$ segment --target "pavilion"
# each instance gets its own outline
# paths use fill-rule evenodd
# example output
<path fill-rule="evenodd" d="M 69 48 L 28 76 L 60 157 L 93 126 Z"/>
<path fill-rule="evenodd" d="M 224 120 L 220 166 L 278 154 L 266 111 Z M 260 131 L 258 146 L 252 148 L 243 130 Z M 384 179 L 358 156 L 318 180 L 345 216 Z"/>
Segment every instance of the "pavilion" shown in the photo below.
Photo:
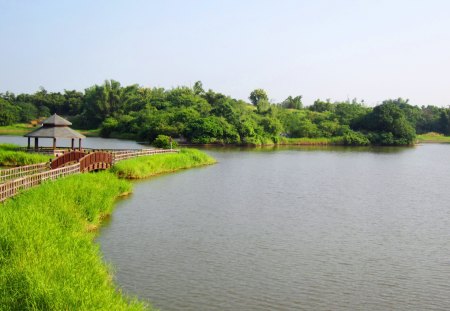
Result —
<path fill-rule="evenodd" d="M 85 138 L 85 136 L 75 131 L 69 127 L 72 123 L 63 118 L 56 114 L 54 114 L 42 122 L 42 126 L 39 128 L 23 136 L 28 138 L 28 149 L 31 149 L 30 145 L 30 141 L 33 136 L 34 138 L 34 148 L 36 151 L 39 149 L 38 138 L 53 138 L 53 150 L 56 150 L 56 142 L 57 138 L 64 139 L 71 139 L 71 149 L 75 149 L 75 139 L 78 139 L 78 147 L 81 151 L 81 139 Z"/>

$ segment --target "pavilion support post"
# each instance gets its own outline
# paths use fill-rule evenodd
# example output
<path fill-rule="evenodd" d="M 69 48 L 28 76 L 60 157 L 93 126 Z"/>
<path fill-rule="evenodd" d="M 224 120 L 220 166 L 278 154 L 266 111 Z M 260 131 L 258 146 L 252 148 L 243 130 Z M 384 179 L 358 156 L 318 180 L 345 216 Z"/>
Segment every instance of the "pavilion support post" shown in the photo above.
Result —
<path fill-rule="evenodd" d="M 75 139 L 73 137 L 71 140 L 71 149 L 74 150 L 74 148 L 75 142 L 74 144 Z"/>
<path fill-rule="evenodd" d="M 28 137 L 28 144 L 27 149 L 30 149 L 31 147 L 31 137 Z"/>
<path fill-rule="evenodd" d="M 34 146 L 35 146 L 35 150 L 37 151 L 39 147 L 38 142 L 38 137 L 35 137 Z"/>
<path fill-rule="evenodd" d="M 81 137 L 79 140 L 79 149 L 81 152 Z"/>
<path fill-rule="evenodd" d="M 56 138 L 53 138 L 53 150 L 57 149 L 56 148 Z"/>

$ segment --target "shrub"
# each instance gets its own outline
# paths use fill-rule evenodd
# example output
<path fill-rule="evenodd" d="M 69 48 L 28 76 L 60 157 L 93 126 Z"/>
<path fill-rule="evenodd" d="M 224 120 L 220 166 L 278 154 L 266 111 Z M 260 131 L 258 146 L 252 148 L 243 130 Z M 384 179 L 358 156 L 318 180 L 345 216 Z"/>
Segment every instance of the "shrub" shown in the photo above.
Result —
<path fill-rule="evenodd" d="M 165 149 L 176 148 L 178 147 L 178 143 L 171 138 L 171 137 L 164 135 L 158 135 L 152 143 L 155 147 L 161 148 Z"/>
<path fill-rule="evenodd" d="M 343 135 L 343 141 L 344 145 L 354 146 L 358 146 L 369 145 L 370 143 L 369 139 L 363 134 L 359 132 L 352 131 L 348 131 L 347 133 Z"/>

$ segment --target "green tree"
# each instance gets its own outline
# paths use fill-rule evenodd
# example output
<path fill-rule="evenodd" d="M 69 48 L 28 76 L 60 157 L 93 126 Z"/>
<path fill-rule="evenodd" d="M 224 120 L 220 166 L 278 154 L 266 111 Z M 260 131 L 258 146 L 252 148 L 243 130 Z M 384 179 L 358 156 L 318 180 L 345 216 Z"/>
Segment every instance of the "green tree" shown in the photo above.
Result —
<path fill-rule="evenodd" d="M 196 81 L 193 87 L 193 90 L 195 95 L 201 95 L 205 94 L 205 92 L 203 88 L 203 85 L 201 81 L 197 81 L 197 83 Z"/>
<path fill-rule="evenodd" d="M 329 100 L 325 101 L 325 102 L 318 99 L 312 105 L 307 108 L 312 111 L 319 112 L 332 111 L 334 110 L 334 106 L 333 105 Z"/>
<path fill-rule="evenodd" d="M 404 145 L 413 144 L 415 137 L 415 130 L 412 125 L 408 121 L 404 113 L 396 104 L 389 102 L 375 107 L 371 113 L 367 115 L 366 124 L 366 129 L 371 131 L 378 132 L 378 135 L 373 136 L 372 142 L 387 145 Z"/>
<path fill-rule="evenodd" d="M 255 90 L 251 92 L 249 98 L 252 104 L 256 106 L 257 106 L 259 102 L 263 100 L 267 102 L 268 102 L 268 96 L 265 90 L 261 89 L 255 89 Z"/>
<path fill-rule="evenodd" d="M 9 102 L 5 100 L 2 98 L 0 98 L 0 125 L 3 126 L 10 125 L 15 123 L 19 121 L 20 117 L 19 115 L 20 111 L 20 108 L 16 107 Z"/>
<path fill-rule="evenodd" d="M 303 109 L 302 96 L 300 95 L 295 97 L 290 96 L 284 100 L 281 104 L 282 107 L 288 109 Z"/>

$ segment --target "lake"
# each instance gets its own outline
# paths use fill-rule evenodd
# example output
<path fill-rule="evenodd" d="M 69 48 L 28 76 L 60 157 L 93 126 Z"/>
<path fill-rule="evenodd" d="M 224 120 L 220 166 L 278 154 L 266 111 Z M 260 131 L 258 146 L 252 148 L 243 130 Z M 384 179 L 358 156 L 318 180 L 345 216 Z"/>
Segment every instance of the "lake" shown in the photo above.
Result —
<path fill-rule="evenodd" d="M 152 302 L 155 307 L 165 310 L 448 310 L 450 302 L 450 145 L 429 144 L 410 148 L 330 148 L 230 149 L 206 150 L 220 162 L 216 165 L 165 175 L 135 183 L 134 194 L 120 201 L 110 220 L 105 223 L 98 238 L 105 260 L 113 265 L 117 284 L 126 292 Z"/>

